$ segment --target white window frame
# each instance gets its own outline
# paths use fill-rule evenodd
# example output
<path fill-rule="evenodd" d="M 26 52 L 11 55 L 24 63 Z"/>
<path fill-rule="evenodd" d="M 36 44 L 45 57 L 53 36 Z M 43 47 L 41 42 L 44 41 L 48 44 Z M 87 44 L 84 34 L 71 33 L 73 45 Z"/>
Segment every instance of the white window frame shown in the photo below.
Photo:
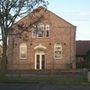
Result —
<path fill-rule="evenodd" d="M 19 48 L 20 52 L 19 50 L 19 55 L 20 59 L 27 59 L 27 44 L 25 43 L 21 43 Z M 25 57 L 22 57 L 22 53 L 26 54 L 25 55 Z M 25 51 L 24 52 L 21 50 L 25 49 Z"/>

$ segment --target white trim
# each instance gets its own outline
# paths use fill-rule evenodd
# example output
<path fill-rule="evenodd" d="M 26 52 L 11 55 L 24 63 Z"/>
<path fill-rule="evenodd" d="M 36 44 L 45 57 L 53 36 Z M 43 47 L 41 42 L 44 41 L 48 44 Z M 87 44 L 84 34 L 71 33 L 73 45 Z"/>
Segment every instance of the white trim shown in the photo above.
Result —
<path fill-rule="evenodd" d="M 41 44 L 37 45 L 39 46 L 34 47 L 34 51 L 36 49 L 48 49 L 46 47 Z"/>

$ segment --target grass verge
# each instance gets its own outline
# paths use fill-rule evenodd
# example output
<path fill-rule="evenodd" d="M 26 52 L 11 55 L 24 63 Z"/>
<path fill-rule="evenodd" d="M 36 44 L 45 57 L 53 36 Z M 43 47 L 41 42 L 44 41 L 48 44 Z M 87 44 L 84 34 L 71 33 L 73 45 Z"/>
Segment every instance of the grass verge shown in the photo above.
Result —
<path fill-rule="evenodd" d="M 27 78 L 23 77 L 10 77 L 2 76 L 4 77 L 0 77 L 0 83 L 24 83 L 37 84 L 37 83 L 40 84 L 44 84 L 57 85 L 90 85 L 90 84 L 87 80 L 86 78 L 82 78 L 78 77 L 77 78 L 67 77 L 54 77 L 56 76 L 52 77 L 54 76 L 50 77 L 51 76 L 47 77 L 31 77 Z"/>

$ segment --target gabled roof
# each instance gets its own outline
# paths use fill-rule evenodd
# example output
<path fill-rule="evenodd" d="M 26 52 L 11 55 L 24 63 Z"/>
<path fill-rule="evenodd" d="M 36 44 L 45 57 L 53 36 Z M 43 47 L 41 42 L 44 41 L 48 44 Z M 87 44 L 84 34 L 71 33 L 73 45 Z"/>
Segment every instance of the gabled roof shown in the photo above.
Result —
<path fill-rule="evenodd" d="M 46 11 L 48 12 L 46 13 L 51 13 L 49 14 L 53 16 L 52 20 L 54 18 L 58 21 L 58 25 L 56 25 L 60 28 L 61 27 L 76 27 L 70 23 L 62 18 L 58 16 L 54 13 L 48 10 L 47 9 L 47 8 L 41 6 L 31 12 L 27 15 L 14 24 L 14 25 L 12 26 L 16 28 L 18 26 L 24 26 L 30 28 L 30 25 L 32 28 L 32 25 L 38 23 L 43 17 L 49 15 L 45 13 L 44 15 L 43 11 L 47 12 Z M 17 29 L 17 31 L 13 30 L 16 32 L 18 32 L 18 28 Z M 54 23 L 53 24 L 54 26 L 55 21 L 53 20 Z M 12 29 L 11 32 L 12 34 Z M 38 15 L 38 16 L 37 17 L 37 15 Z M 47 20 L 48 20 L 48 19 L 47 18 Z M 75 30 L 75 29 L 74 28 L 74 30 Z"/>
<path fill-rule="evenodd" d="M 24 17 L 17 22 L 16 23 L 20 22 L 21 21 L 25 20 L 26 17 L 30 16 L 30 14 L 31 14 L 38 11 L 43 10 L 45 10 L 52 14 L 58 18 L 62 21 L 66 23 L 71 26 L 75 26 L 61 17 L 57 15 L 53 12 L 44 7 L 41 6 L 37 8 Z"/>
<path fill-rule="evenodd" d="M 76 55 L 86 55 L 87 53 L 90 49 L 90 41 L 76 41 Z"/>

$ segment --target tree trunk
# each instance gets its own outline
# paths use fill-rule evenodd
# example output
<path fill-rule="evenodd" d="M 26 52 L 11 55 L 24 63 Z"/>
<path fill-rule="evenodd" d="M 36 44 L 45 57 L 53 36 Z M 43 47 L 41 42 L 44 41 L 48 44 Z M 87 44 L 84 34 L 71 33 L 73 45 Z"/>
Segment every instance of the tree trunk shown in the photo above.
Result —
<path fill-rule="evenodd" d="M 6 64 L 7 60 L 7 38 L 6 36 L 3 40 L 3 51 L 1 63 L 1 75 L 5 75 L 6 71 L 6 68 L 7 64 L 6 66 L 7 62 Z"/>

